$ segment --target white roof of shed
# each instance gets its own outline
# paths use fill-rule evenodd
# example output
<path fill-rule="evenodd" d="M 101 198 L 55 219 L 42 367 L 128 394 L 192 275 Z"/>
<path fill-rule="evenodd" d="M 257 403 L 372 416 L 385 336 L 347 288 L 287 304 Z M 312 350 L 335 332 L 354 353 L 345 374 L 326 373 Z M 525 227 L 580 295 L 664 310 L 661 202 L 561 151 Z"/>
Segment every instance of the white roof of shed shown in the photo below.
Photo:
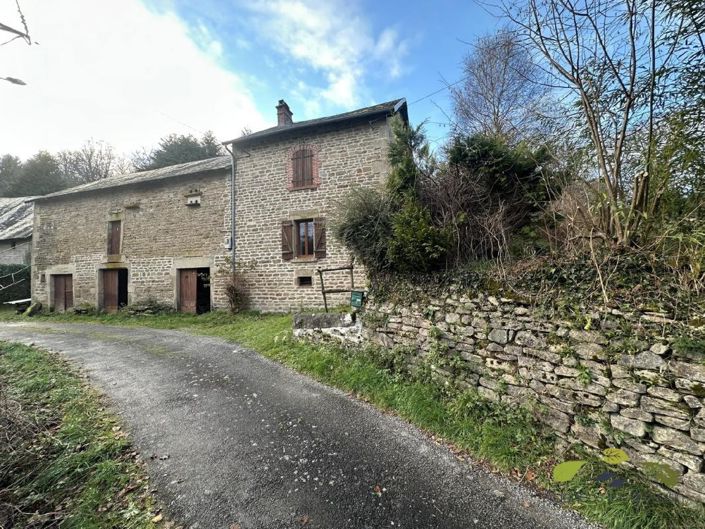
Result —
<path fill-rule="evenodd" d="M 15 197 L 13 198 L 0 198 L 0 240 L 19 239 L 28 238 L 32 236 L 33 222 L 33 204 L 27 201 L 34 197 Z"/>

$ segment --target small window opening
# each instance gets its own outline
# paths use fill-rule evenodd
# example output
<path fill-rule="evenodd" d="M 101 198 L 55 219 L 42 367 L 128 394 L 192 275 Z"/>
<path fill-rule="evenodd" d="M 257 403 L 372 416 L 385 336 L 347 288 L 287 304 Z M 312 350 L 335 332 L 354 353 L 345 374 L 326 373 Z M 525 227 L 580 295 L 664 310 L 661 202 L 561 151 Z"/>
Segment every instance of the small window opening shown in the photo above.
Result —
<path fill-rule="evenodd" d="M 312 276 L 301 276 L 297 277 L 297 284 L 300 288 L 301 287 L 313 286 Z"/>

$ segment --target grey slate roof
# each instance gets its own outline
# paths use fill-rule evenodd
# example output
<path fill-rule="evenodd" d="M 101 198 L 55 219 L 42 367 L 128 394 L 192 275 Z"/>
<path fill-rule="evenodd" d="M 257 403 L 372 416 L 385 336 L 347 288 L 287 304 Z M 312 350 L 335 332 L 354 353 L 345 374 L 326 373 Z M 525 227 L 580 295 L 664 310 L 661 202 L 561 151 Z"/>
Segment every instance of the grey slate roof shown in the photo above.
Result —
<path fill-rule="evenodd" d="M 197 161 L 184 163 L 147 171 L 118 175 L 38 197 L 34 197 L 33 201 L 40 201 L 50 198 L 98 190 L 114 188 L 138 183 L 158 181 L 180 176 L 202 173 L 229 168 L 231 163 L 231 157 L 227 155 Z"/>
<path fill-rule="evenodd" d="M 276 126 L 228 141 L 223 143 L 238 145 L 243 144 L 281 134 L 298 132 L 313 127 L 365 118 L 370 118 L 379 115 L 389 115 L 397 111 L 402 113 L 405 120 L 408 120 L 406 100 L 402 98 L 391 101 L 367 107 L 344 113 L 326 117 L 297 122 L 287 126 Z"/>
<path fill-rule="evenodd" d="M 33 221 L 33 204 L 27 201 L 34 197 L 17 197 L 15 198 L 0 198 L 0 240 L 21 239 L 32 237 Z"/>

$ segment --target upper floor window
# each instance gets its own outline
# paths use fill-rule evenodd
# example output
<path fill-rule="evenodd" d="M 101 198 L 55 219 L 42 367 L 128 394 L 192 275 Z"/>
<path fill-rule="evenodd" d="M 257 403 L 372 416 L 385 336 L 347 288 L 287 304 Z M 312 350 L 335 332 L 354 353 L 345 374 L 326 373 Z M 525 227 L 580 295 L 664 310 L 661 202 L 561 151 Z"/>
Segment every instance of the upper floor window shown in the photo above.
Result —
<path fill-rule="evenodd" d="M 292 160 L 293 166 L 293 188 L 313 186 L 313 151 L 310 149 L 300 149 L 294 152 Z"/>
<path fill-rule="evenodd" d="M 313 144 L 299 144 L 289 149 L 287 156 L 287 188 L 291 190 L 316 188 L 320 185 L 319 168 L 320 163 L 319 158 L 319 147 Z"/>
<path fill-rule="evenodd" d="M 121 253 L 121 227 L 122 221 L 110 221 L 108 228 L 107 251 L 107 255 L 117 255 Z"/>

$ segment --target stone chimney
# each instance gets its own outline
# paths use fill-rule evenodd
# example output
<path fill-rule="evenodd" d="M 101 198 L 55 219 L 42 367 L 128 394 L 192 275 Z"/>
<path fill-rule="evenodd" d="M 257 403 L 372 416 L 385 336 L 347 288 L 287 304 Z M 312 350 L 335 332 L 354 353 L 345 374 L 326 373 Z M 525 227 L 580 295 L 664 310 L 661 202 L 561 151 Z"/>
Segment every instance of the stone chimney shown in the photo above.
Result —
<path fill-rule="evenodd" d="M 292 115 L 293 115 L 287 103 L 283 99 L 281 99 L 276 107 L 277 111 L 278 125 L 280 127 L 293 125 Z"/>

